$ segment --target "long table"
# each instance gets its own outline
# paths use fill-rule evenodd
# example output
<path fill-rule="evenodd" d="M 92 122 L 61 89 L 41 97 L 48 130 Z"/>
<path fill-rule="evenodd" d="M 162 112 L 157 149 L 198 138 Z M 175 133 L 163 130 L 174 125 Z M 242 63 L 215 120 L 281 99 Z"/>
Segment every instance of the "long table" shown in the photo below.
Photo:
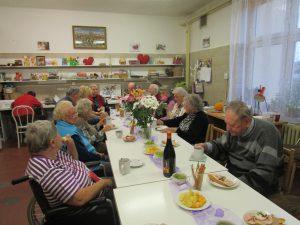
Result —
<path fill-rule="evenodd" d="M 123 187 L 154 182 L 170 179 L 163 176 L 162 170 L 155 165 L 148 155 L 144 154 L 145 147 L 144 144 L 145 140 L 143 138 L 139 138 L 134 142 L 125 142 L 121 139 L 117 138 L 115 134 L 115 130 L 107 132 L 107 147 L 116 184 L 117 188 Z M 197 163 L 188 160 L 194 149 L 193 146 L 182 139 L 176 134 L 173 134 L 172 139 L 179 143 L 179 146 L 174 148 L 176 153 L 176 166 L 183 172 L 190 176 L 191 176 L 191 165 Z M 129 174 L 122 175 L 119 170 L 119 158 L 139 159 L 145 164 L 139 168 L 132 168 Z M 205 163 L 207 173 L 211 172 L 228 170 L 226 168 L 214 160 L 207 156 Z M 116 125 L 118 129 L 122 130 L 124 135 L 129 134 L 130 128 L 125 126 L 124 127 L 124 120 L 118 117 L 113 117 L 112 123 Z M 162 140 L 166 140 L 166 134 L 160 133 L 153 128 L 152 135 L 156 143 L 160 145 Z M 162 151 L 165 147 L 161 147 Z M 129 123 L 129 120 L 125 123 Z"/>
<path fill-rule="evenodd" d="M 115 130 L 107 132 L 107 143 L 108 151 L 117 188 L 114 191 L 115 198 L 119 215 L 122 225 L 154 225 L 164 223 L 168 225 L 197 224 L 190 212 L 184 210 L 177 205 L 170 189 L 170 179 L 164 177 L 161 169 L 156 166 L 148 156 L 144 154 L 144 140 L 140 138 L 135 142 L 129 143 L 125 143 L 122 139 L 118 139 L 115 134 Z M 227 169 L 214 160 L 207 156 L 205 163 L 206 167 L 206 171 L 201 191 L 212 203 L 230 210 L 240 218 L 249 210 L 265 210 L 275 215 L 286 219 L 286 225 L 300 225 L 298 220 L 241 181 L 236 189 L 223 189 L 213 186 L 208 182 L 207 173 L 212 172 L 219 172 L 226 173 Z M 171 137 L 181 145 L 175 148 L 177 165 L 181 171 L 191 177 L 191 170 L 189 166 L 197 164 L 188 160 L 192 152 L 194 147 L 175 134 Z M 121 175 L 119 169 L 119 158 L 140 159 L 145 163 L 143 167 L 131 169 L 130 174 Z M 116 125 L 118 129 L 122 130 L 124 135 L 129 134 L 130 126 L 124 126 L 124 120 L 118 117 L 112 116 L 112 123 Z M 166 135 L 154 130 L 152 134 L 157 144 L 166 139 Z M 125 123 L 125 125 L 131 121 L 128 119 Z"/>
<path fill-rule="evenodd" d="M 138 185 L 125 188 L 114 189 L 114 193 L 119 214 L 122 225 L 128 225 L 159 224 L 164 223 L 167 225 L 184 225 L 182 224 L 196 225 L 196 222 L 190 212 L 180 208 L 176 203 L 174 198 L 170 190 L 169 181 L 160 182 Z M 286 222 L 286 225 L 299 225 L 300 223 L 297 219 L 245 184 L 242 181 L 236 189 L 221 189 L 213 186 L 208 182 L 205 176 L 201 192 L 212 203 L 230 210 L 237 216 L 242 219 L 245 213 L 250 210 L 265 210 L 272 213 L 278 217 L 285 218 Z"/>

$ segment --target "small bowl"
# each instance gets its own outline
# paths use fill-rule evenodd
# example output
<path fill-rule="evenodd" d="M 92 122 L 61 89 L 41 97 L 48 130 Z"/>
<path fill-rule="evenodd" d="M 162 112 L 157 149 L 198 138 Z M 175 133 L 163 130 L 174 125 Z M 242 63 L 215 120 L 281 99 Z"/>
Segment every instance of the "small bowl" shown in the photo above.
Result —
<path fill-rule="evenodd" d="M 181 185 L 185 183 L 186 183 L 187 179 L 187 178 L 186 174 L 182 173 L 181 173 L 177 172 L 179 173 L 174 173 L 171 178 L 177 185 Z"/>

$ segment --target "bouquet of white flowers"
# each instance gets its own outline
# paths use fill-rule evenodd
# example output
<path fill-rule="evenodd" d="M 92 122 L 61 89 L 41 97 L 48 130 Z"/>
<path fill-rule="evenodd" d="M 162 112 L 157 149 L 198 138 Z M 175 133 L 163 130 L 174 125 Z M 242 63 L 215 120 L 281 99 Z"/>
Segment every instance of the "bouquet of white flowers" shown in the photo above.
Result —
<path fill-rule="evenodd" d="M 143 96 L 140 100 L 134 103 L 132 113 L 135 120 L 136 118 L 137 123 L 136 124 L 142 128 L 144 129 L 148 128 L 146 127 L 153 122 L 155 111 L 158 107 L 159 106 L 159 102 L 157 101 L 156 97 L 152 96 Z"/>

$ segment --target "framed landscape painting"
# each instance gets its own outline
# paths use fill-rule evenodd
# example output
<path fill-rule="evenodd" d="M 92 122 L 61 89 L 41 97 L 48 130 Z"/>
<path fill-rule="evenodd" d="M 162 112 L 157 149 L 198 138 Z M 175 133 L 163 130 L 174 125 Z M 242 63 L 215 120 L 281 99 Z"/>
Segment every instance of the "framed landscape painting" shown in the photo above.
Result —
<path fill-rule="evenodd" d="M 73 31 L 73 43 L 74 49 L 107 49 L 106 28 L 107 27 L 103 27 L 83 26 L 74 26 L 72 27 Z"/>

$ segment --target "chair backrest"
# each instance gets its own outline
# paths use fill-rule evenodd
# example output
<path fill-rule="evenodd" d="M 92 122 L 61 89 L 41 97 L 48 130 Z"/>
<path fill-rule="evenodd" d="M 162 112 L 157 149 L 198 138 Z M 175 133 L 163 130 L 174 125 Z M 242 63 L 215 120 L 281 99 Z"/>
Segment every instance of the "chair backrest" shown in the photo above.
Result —
<path fill-rule="evenodd" d="M 30 178 L 29 181 L 29 183 L 35 198 L 39 205 L 42 211 L 46 216 L 48 211 L 51 209 L 49 204 L 40 185 L 32 178 Z"/>
<path fill-rule="evenodd" d="M 294 158 L 295 154 L 295 150 L 291 148 L 287 148 L 283 147 L 283 152 L 284 170 L 284 175 L 281 181 L 281 188 L 282 188 L 284 192 L 288 192 L 290 188 L 289 185 L 292 178 L 293 168 L 295 165 L 295 160 Z"/>
<path fill-rule="evenodd" d="M 209 140 L 207 141 L 211 141 L 216 139 L 220 137 L 224 134 L 225 134 L 226 131 L 222 129 L 211 124 L 210 125 L 209 138 L 208 138 Z"/>
<path fill-rule="evenodd" d="M 21 106 L 17 106 L 12 109 L 12 116 L 16 124 L 16 126 L 21 127 L 27 126 L 28 123 L 33 123 L 34 119 L 34 111 L 30 106 L 24 105 L 19 105 Z"/>
<path fill-rule="evenodd" d="M 287 123 L 289 124 L 284 124 L 282 128 L 283 142 L 284 145 L 296 145 L 297 142 L 300 138 L 300 125 L 292 124 Z"/>

